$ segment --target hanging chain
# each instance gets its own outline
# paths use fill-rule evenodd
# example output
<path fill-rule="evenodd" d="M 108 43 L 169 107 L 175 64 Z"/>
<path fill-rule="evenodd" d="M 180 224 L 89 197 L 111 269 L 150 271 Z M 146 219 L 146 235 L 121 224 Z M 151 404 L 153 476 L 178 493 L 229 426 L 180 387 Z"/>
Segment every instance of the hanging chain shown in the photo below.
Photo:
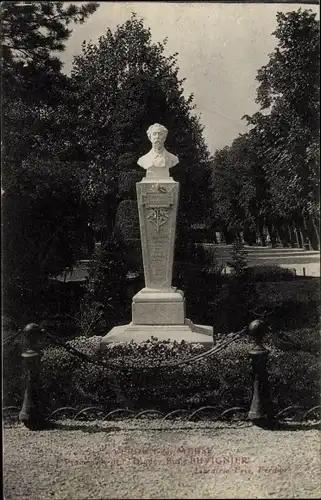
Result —
<path fill-rule="evenodd" d="M 175 368 L 181 365 L 200 361 L 220 352 L 231 344 L 242 338 L 248 329 L 244 328 L 237 332 L 232 332 L 226 335 L 225 339 L 218 343 L 210 349 L 203 353 L 198 354 L 176 362 L 167 363 L 159 365 L 149 366 L 145 366 L 144 369 L 153 370 L 168 368 Z M 43 329 L 41 331 L 56 345 L 65 349 L 71 354 L 83 360 L 93 364 L 107 368 L 112 368 L 124 370 L 135 368 L 135 365 L 130 365 L 118 364 L 97 359 L 82 352 L 66 343 L 56 339 L 56 338 Z"/>

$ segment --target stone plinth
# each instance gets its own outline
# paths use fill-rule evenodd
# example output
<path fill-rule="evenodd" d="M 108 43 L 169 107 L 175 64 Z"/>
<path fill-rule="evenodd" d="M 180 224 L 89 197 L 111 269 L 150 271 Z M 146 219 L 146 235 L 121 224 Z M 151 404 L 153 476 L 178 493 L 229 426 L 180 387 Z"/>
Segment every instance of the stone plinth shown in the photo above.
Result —
<path fill-rule="evenodd" d="M 185 301 L 183 292 L 174 289 L 168 292 L 148 289 L 146 288 L 139 292 L 133 297 L 132 308 L 132 320 L 133 324 L 148 325 L 184 325 L 185 317 Z"/>
<path fill-rule="evenodd" d="M 159 341 L 175 341 L 179 342 L 183 340 L 190 343 L 198 343 L 208 348 L 213 347 L 213 328 L 208 326 L 196 325 L 186 319 L 186 323 L 182 325 L 136 325 L 132 323 L 115 327 L 101 340 L 101 350 L 104 351 L 106 344 L 113 343 L 129 342 L 133 341 L 136 343 L 143 343 L 151 339 L 152 336 L 157 337 Z"/>

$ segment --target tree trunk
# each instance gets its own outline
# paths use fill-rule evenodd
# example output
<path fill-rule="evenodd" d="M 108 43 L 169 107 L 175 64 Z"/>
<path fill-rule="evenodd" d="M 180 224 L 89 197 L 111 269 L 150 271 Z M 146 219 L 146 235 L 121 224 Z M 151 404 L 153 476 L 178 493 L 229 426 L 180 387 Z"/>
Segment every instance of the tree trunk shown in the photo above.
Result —
<path fill-rule="evenodd" d="M 303 218 L 301 215 L 297 220 L 295 224 L 297 233 L 298 235 L 298 239 L 300 248 L 304 248 L 305 241 L 304 226 Z"/>
<path fill-rule="evenodd" d="M 268 232 L 269 234 L 272 247 L 272 248 L 276 248 L 276 242 L 277 244 L 276 238 L 276 234 L 274 226 L 272 223 L 267 223 Z"/>
<path fill-rule="evenodd" d="M 229 231 L 225 230 L 223 232 L 223 240 L 225 244 L 228 244 L 228 240 L 229 240 L 228 236 L 228 232 Z"/>
<path fill-rule="evenodd" d="M 264 248 L 266 245 L 266 241 L 264 233 L 264 227 L 261 223 L 259 226 L 259 233 L 261 241 L 261 244 Z"/>
<path fill-rule="evenodd" d="M 294 237 L 295 238 L 294 242 L 294 246 L 298 248 L 300 247 L 300 243 L 297 229 L 294 220 L 293 222 L 293 226 L 292 224 Z"/>
<path fill-rule="evenodd" d="M 247 227 L 246 227 L 243 234 L 244 240 L 246 244 L 251 245 L 255 244 L 256 242 L 256 234 L 254 230 Z"/>
<path fill-rule="evenodd" d="M 290 246 L 293 248 L 295 245 L 295 237 L 293 229 L 291 225 L 288 225 L 288 230 L 290 242 Z"/>
<path fill-rule="evenodd" d="M 290 245 L 290 241 L 289 234 L 287 230 L 287 227 L 281 224 L 279 224 L 277 228 L 278 233 L 280 241 L 283 247 L 289 247 Z"/>
<path fill-rule="evenodd" d="M 302 230 L 304 238 L 304 248 L 307 250 L 311 250 L 312 248 L 312 242 L 311 237 L 310 235 L 311 231 L 309 231 L 309 225 L 308 221 L 304 216 L 302 219 Z"/>
<path fill-rule="evenodd" d="M 320 250 L 320 227 L 315 218 L 312 215 L 311 219 L 312 223 L 314 229 L 317 242 L 317 250 Z"/>
<path fill-rule="evenodd" d="M 242 230 L 241 232 L 238 232 L 237 234 L 237 238 L 239 242 L 240 243 L 244 244 L 244 238 Z"/>

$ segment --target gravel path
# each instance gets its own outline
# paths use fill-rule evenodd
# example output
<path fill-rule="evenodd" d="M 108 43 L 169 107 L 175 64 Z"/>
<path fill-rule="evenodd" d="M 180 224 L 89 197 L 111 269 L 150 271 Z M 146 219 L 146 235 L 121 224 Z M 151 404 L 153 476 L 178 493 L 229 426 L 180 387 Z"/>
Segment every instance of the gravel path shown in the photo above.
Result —
<path fill-rule="evenodd" d="M 6 500 L 88 499 L 199 498 L 321 498 L 320 451 L 320 434 L 318 430 L 274 431 L 264 430 L 249 424 L 242 425 L 205 422 L 200 423 L 147 421 L 135 422 L 120 421 L 91 424 L 64 421 L 60 430 L 32 432 L 18 424 L 4 429 L 4 488 Z"/>

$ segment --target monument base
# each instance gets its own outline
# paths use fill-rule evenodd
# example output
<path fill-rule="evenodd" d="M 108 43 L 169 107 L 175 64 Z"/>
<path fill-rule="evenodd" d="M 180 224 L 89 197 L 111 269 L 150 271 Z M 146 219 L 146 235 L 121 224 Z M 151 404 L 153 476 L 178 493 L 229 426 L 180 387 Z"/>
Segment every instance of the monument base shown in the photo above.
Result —
<path fill-rule="evenodd" d="M 183 292 L 172 287 L 171 289 L 165 290 L 160 290 L 148 288 L 144 288 L 133 297 L 132 304 L 132 324 L 137 325 L 184 325 L 185 321 L 185 301 Z"/>
<path fill-rule="evenodd" d="M 175 341 L 179 342 L 183 340 L 188 343 L 201 344 L 210 349 L 213 345 L 213 328 L 209 326 L 197 325 L 193 324 L 190 320 L 185 319 L 185 323 L 180 325 L 140 325 L 132 323 L 115 327 L 106 335 L 101 339 L 101 351 L 103 351 L 106 344 L 113 343 L 124 343 L 128 342 L 143 343 L 151 339 L 152 336 L 157 338 L 160 341 Z"/>

